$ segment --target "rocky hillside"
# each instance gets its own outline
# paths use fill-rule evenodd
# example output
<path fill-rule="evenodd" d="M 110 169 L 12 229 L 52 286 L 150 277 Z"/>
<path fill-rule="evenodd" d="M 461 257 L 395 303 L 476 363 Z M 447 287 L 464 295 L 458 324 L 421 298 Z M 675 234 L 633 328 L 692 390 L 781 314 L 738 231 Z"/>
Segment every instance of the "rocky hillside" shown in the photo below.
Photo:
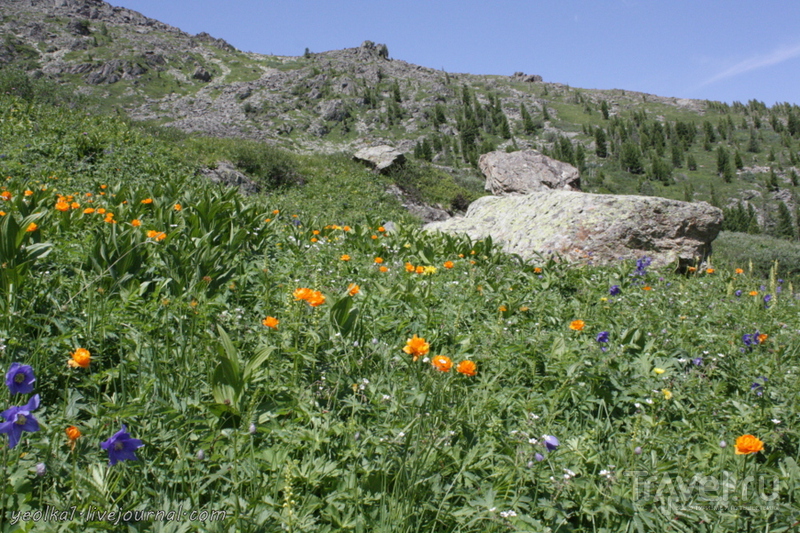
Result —
<path fill-rule="evenodd" d="M 536 149 L 579 168 L 584 191 L 653 195 L 685 200 L 705 200 L 721 207 L 740 208 L 736 230 L 748 225 L 748 217 L 770 232 L 779 226 L 779 204 L 785 204 L 796 226 L 800 123 L 800 106 L 785 104 L 768 108 L 757 100 L 735 105 L 665 97 L 622 90 L 591 90 L 574 88 L 520 72 L 505 77 L 445 72 L 392 58 L 388 46 L 367 41 L 353 48 L 288 57 L 243 53 L 224 41 L 203 33 L 194 36 L 138 13 L 97 0 L 2 0 L 0 64 L 19 66 L 32 75 L 50 77 L 97 101 L 100 111 L 125 113 L 133 118 L 207 135 L 262 140 L 290 149 L 317 152 L 350 152 L 368 145 L 389 144 L 447 172 L 476 172 L 479 155 L 495 150 Z"/>

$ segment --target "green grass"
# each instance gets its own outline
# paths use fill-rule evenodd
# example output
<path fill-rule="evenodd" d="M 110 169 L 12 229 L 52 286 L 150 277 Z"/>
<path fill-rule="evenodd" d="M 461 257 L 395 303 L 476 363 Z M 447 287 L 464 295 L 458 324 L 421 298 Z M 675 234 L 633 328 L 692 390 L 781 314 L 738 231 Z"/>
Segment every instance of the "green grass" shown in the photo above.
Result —
<path fill-rule="evenodd" d="M 774 247 L 782 262 L 765 280 L 759 271 L 773 244 L 724 233 L 712 259 L 714 269 L 684 276 L 623 263 L 602 267 L 570 266 L 543 259 L 524 265 L 491 242 L 424 233 L 384 191 L 389 181 L 358 166 L 344 155 L 292 155 L 256 142 L 201 138 L 51 105 L 0 94 L 0 173 L 8 199 L 0 199 L 0 360 L 5 373 L 14 362 L 30 365 L 36 376 L 33 392 L 9 396 L 2 409 L 25 404 L 37 393 L 39 431 L 25 433 L 13 449 L 2 436 L 0 510 L 8 521 L 25 510 L 77 508 L 74 522 L 25 523 L 21 530 L 100 531 L 116 528 L 88 513 L 115 510 L 224 512 L 221 520 L 160 522 L 152 517 L 126 523 L 127 531 L 390 531 L 394 532 L 609 531 L 775 531 L 795 521 L 800 477 L 798 300 L 788 275 L 797 249 Z M 277 171 L 293 179 L 248 198 L 202 181 L 194 170 L 221 158 L 236 159 L 266 184 Z M 112 465 L 100 445 L 124 426 L 132 438 L 143 440 L 136 459 Z M 750 455 L 734 454 L 735 439 L 748 433 L 764 441 L 764 450 Z M 295 297 L 299 287 L 319 291 L 326 300 L 316 307 Z M 92 353 L 88 369 L 66 366 L 79 347 Z M 405 347 L 415 334 L 429 345 L 416 361 Z M 427 358 L 446 356 L 454 364 L 447 373 L 436 369 Z M 467 359 L 478 366 L 474 377 L 456 371 Z M 83 435 L 71 446 L 64 429 L 75 425 Z M 436 172 L 412 166 L 421 184 Z M 555 450 L 544 447 L 547 435 L 559 439 Z M 388 220 L 397 223 L 394 232 L 380 229 Z M 274 329 L 262 323 L 268 316 L 279 321 Z M 752 345 L 755 331 L 768 336 Z"/>

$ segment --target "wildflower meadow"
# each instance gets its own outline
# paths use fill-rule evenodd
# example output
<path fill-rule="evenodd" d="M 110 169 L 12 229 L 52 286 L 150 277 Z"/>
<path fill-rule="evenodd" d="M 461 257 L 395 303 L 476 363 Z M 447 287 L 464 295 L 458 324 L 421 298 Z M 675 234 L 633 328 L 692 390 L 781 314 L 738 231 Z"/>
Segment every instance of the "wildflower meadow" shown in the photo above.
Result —
<path fill-rule="evenodd" d="M 525 264 L 490 241 L 425 233 L 412 223 L 392 223 L 376 205 L 361 206 L 355 193 L 352 209 L 308 210 L 289 193 L 243 197 L 235 190 L 212 186 L 170 161 L 168 151 L 154 140 L 115 123 L 86 125 L 48 137 L 40 128 L 63 129 L 62 122 L 35 119 L 43 111 L 6 98 L 0 132 L 21 137 L 4 155 L 0 200 L 0 355 L 5 382 L 0 427 L 0 508 L 4 531 L 219 531 L 410 532 L 791 531 L 799 522 L 800 309 L 791 280 L 782 279 L 780 264 L 764 279 L 747 265 L 701 264 L 685 273 L 651 267 L 648 258 L 606 266 L 568 265 L 551 256 Z M 59 168 L 57 155 L 79 163 Z"/>

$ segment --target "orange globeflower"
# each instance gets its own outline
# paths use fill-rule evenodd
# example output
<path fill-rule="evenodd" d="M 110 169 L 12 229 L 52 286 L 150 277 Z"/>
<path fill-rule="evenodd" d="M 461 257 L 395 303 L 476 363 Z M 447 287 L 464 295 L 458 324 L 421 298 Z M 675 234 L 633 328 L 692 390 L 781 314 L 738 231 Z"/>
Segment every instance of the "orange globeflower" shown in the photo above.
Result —
<path fill-rule="evenodd" d="M 312 291 L 312 294 L 307 300 L 310 306 L 315 307 L 319 306 L 325 303 L 326 297 L 319 291 Z"/>
<path fill-rule="evenodd" d="M 413 361 L 417 361 L 418 357 L 426 355 L 429 351 L 429 345 L 424 338 L 420 338 L 415 333 L 412 338 L 408 339 L 406 345 L 402 350 L 413 357 Z"/>
<path fill-rule="evenodd" d="M 312 237 L 310 240 L 310 242 L 314 243 L 318 242 L 318 239 L 316 237 Z"/>
<path fill-rule="evenodd" d="M 32 196 L 34 194 L 32 190 L 25 190 L 24 192 L 24 196 Z"/>
<path fill-rule="evenodd" d="M 76 209 L 80 208 L 80 204 L 77 202 L 73 201 L 70 205 L 71 209 Z"/>
<path fill-rule="evenodd" d="M 277 210 L 273 210 L 272 213 L 274 215 L 278 215 L 280 211 L 276 209 Z"/>
<path fill-rule="evenodd" d="M 767 334 L 759 334 L 758 337 L 758 343 L 761 344 L 765 342 L 767 340 L 768 336 Z"/>
<path fill-rule="evenodd" d="M 421 266 L 417 266 L 415 270 L 416 273 L 419 274 L 423 274 L 425 271 L 425 267 Z"/>
<path fill-rule="evenodd" d="M 415 268 L 411 263 L 407 262 L 405 264 L 405 270 L 408 272 L 414 272 L 415 270 Z"/>
<path fill-rule="evenodd" d="M 763 442 L 755 436 L 748 434 L 740 436 L 736 439 L 735 448 L 735 454 L 740 455 L 753 454 L 762 451 L 764 447 Z"/>
<path fill-rule="evenodd" d="M 312 232 L 313 236 L 314 234 L 315 236 L 320 234 L 320 230 L 313 230 Z"/>
<path fill-rule="evenodd" d="M 0 198 L 1 198 L 6 201 L 10 201 L 12 199 L 12 195 L 11 192 L 6 190 L 1 193 L 0 194 Z"/>
<path fill-rule="evenodd" d="M 542 269 L 539 267 L 535 267 L 534 269 L 534 273 L 537 274 L 538 274 L 542 273 Z"/>
<path fill-rule="evenodd" d="M 65 429 L 65 432 L 69 440 L 70 450 L 74 450 L 76 443 L 77 439 L 82 436 L 82 434 L 79 429 L 75 426 L 70 426 Z"/>
<path fill-rule="evenodd" d="M 27 228 L 26 227 L 26 232 L 34 232 L 40 227 L 35 223 L 31 222 Z"/>
<path fill-rule="evenodd" d="M 306 288 L 298 288 L 292 293 L 296 301 L 305 300 L 309 299 L 313 294 L 313 290 Z"/>
<path fill-rule="evenodd" d="M 100 214 L 104 214 L 106 213 L 106 209 L 104 208 L 98 208 L 96 211 L 96 213 Z"/>
<path fill-rule="evenodd" d="M 583 330 L 585 326 L 585 322 L 582 320 L 575 320 L 570 323 L 570 329 L 577 331 L 581 331 Z"/>
<path fill-rule="evenodd" d="M 83 348 L 79 348 L 72 352 L 71 353 L 71 359 L 67 361 L 69 366 L 75 368 L 88 368 L 90 364 L 91 360 L 91 355 L 89 351 Z"/>
<path fill-rule="evenodd" d="M 351 283 L 348 287 L 348 293 L 350 296 L 354 296 L 360 292 L 360 288 L 357 284 Z"/>
<path fill-rule="evenodd" d="M 693 273 L 697 271 L 696 267 L 691 266 L 687 268 L 689 273 Z"/>
<path fill-rule="evenodd" d="M 469 376 L 476 376 L 476 364 L 472 361 L 468 360 L 464 360 L 459 363 L 456 368 L 457 372 Z"/>
<path fill-rule="evenodd" d="M 713 268 L 707 268 L 706 271 L 707 274 L 711 274 L 715 273 L 715 269 Z"/>
<path fill-rule="evenodd" d="M 341 261 L 350 261 L 350 256 L 346 254 L 343 254 L 340 258 Z"/>
<path fill-rule="evenodd" d="M 142 204 L 151 204 L 153 203 L 153 199 L 151 198 L 146 198 L 141 201 Z"/>
<path fill-rule="evenodd" d="M 386 230 L 384 226 L 379 226 L 377 229 L 378 232 L 386 232 Z"/>
<path fill-rule="evenodd" d="M 376 257 L 374 260 L 374 263 L 377 264 L 381 264 L 385 261 L 380 257 Z"/>
<path fill-rule="evenodd" d="M 750 296 L 756 296 L 758 295 L 758 291 L 757 291 L 754 290 L 749 293 Z"/>
<path fill-rule="evenodd" d="M 343 231 L 347 232 L 351 231 L 351 230 L 350 226 L 347 226 L 347 225 L 343 227 Z"/>
<path fill-rule="evenodd" d="M 141 222 L 139 219 L 135 219 L 131 221 L 131 225 L 134 227 L 139 227 L 141 226 Z"/>
<path fill-rule="evenodd" d="M 738 274 L 742 274 L 744 273 L 743 269 L 739 268 L 737 268 L 736 270 L 735 268 L 735 273 Z"/>
<path fill-rule="evenodd" d="M 385 266 L 380 266 L 379 269 L 379 271 L 383 273 L 388 272 L 389 269 Z"/>
<path fill-rule="evenodd" d="M 83 214 L 93 214 L 95 211 L 95 209 L 93 208 L 86 208 L 83 210 Z"/>
<path fill-rule="evenodd" d="M 279 320 L 274 317 L 270 316 L 267 316 L 266 318 L 262 320 L 262 324 L 265 326 L 275 330 L 279 329 L 278 328 Z"/>
<path fill-rule="evenodd" d="M 444 268 L 451 269 L 454 267 L 454 263 L 451 261 L 447 261 L 443 264 Z"/>
<path fill-rule="evenodd" d="M 182 209 L 182 205 L 178 203 L 176 203 L 173 208 L 176 211 L 181 211 Z"/>
<path fill-rule="evenodd" d="M 444 372 L 449 372 L 453 364 L 450 358 L 446 356 L 442 355 L 437 355 L 431 360 L 431 364 L 438 370 Z"/>
<path fill-rule="evenodd" d="M 650 291 L 652 290 L 652 287 L 648 286 L 645 286 L 641 288 L 643 289 L 641 290 Z"/>
<path fill-rule="evenodd" d="M 59 211 L 64 212 L 68 211 L 70 208 L 70 204 L 65 201 L 63 201 L 59 200 L 55 205 L 55 209 Z"/>

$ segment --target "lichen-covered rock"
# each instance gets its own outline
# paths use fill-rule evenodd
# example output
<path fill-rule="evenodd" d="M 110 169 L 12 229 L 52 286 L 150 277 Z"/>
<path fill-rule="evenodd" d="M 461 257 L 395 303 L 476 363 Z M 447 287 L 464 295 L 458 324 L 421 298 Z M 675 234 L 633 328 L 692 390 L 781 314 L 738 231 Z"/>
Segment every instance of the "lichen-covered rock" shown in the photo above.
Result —
<path fill-rule="evenodd" d="M 203 168 L 198 172 L 214 183 L 221 183 L 227 186 L 233 186 L 238 187 L 241 193 L 247 195 L 256 194 L 260 189 L 259 185 L 244 174 L 237 170 L 233 164 L 227 161 L 218 161 L 215 168 Z"/>
<path fill-rule="evenodd" d="M 505 250 L 530 261 L 540 254 L 554 253 L 569 261 L 590 261 L 594 264 L 605 264 L 619 260 L 650 256 L 657 267 L 677 261 L 682 265 L 705 256 L 710 250 L 710 244 L 718 234 L 722 221 L 722 211 L 704 202 L 690 203 L 661 198 L 626 195 L 604 195 L 565 191 L 541 191 L 522 196 L 484 197 L 472 202 L 465 216 L 425 225 L 425 230 L 449 233 L 465 233 L 475 240 L 489 236 L 503 244 Z"/>
<path fill-rule="evenodd" d="M 393 147 L 385 145 L 367 147 L 359 150 L 353 155 L 353 159 L 366 164 L 375 170 L 382 173 L 386 173 L 393 168 L 405 164 L 405 156 Z"/>
<path fill-rule="evenodd" d="M 485 189 L 495 195 L 526 194 L 530 192 L 548 189 L 557 189 L 580 190 L 580 175 L 578 169 L 567 163 L 550 158 L 535 150 L 526 150 L 513 152 L 494 151 L 482 155 L 479 160 L 479 167 L 486 177 Z"/>

